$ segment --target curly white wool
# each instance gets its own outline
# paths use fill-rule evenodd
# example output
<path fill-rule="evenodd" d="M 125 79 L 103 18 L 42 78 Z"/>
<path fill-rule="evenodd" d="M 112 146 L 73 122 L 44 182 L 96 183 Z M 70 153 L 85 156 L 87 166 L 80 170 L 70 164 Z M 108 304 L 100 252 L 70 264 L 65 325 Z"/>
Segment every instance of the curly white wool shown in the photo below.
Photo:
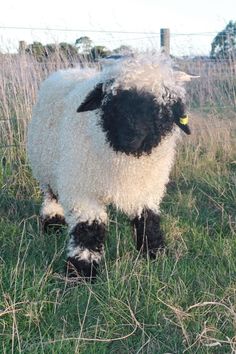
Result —
<path fill-rule="evenodd" d="M 172 69 L 171 60 L 164 55 L 159 55 L 148 53 L 138 53 L 135 57 L 125 58 L 123 61 L 121 58 L 119 65 L 117 65 L 117 60 L 110 60 L 111 63 L 104 60 L 104 73 L 107 78 L 108 79 L 118 72 L 118 76 L 111 87 L 114 94 L 117 88 L 127 89 L 128 90 L 134 87 L 141 91 L 142 90 L 150 92 L 155 96 L 158 103 L 163 104 L 170 103 L 170 95 L 172 100 L 176 100 L 177 97 L 184 99 L 185 95 L 185 90 L 182 84 L 186 81 L 188 76 L 185 77 L 181 76 L 179 71 L 175 71 Z M 168 93 L 169 97 L 166 97 L 167 93 L 165 88 L 168 88 Z"/>
<path fill-rule="evenodd" d="M 168 182 L 170 170 L 174 160 L 176 142 L 179 135 L 179 128 L 175 127 L 149 155 L 138 158 L 113 151 L 106 141 L 106 137 L 99 124 L 100 110 L 81 113 L 76 113 L 77 109 L 91 90 L 99 83 L 114 79 L 110 86 L 103 85 L 105 90 L 115 90 L 119 87 L 128 89 L 132 87 L 150 92 L 155 95 L 157 102 L 166 104 L 166 86 L 173 97 L 184 97 L 185 92 L 182 83 L 167 61 L 163 57 L 149 54 L 150 55 L 138 55 L 134 58 L 129 58 L 103 65 L 103 70 L 87 68 L 83 69 L 78 68 L 60 71 L 50 76 L 41 86 L 38 101 L 33 112 L 33 118 L 29 126 L 28 137 L 28 154 L 34 175 L 42 187 L 50 186 L 54 193 L 59 195 L 59 201 L 64 209 L 66 221 L 72 229 L 77 222 L 98 220 L 100 222 L 107 222 L 106 206 L 111 203 L 132 217 L 140 214 L 145 207 L 159 213 L 159 206 L 165 192 L 165 186 Z"/>

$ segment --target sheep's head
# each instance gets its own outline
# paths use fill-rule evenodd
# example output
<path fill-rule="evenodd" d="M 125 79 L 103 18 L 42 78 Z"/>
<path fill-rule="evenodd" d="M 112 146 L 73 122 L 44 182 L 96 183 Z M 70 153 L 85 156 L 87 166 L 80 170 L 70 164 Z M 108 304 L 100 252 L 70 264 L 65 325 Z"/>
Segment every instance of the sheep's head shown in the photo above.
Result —
<path fill-rule="evenodd" d="M 114 95 L 111 91 L 106 93 L 103 88 L 104 85 L 99 84 L 86 98 L 77 111 L 82 112 L 100 108 L 100 124 L 106 135 L 108 143 L 117 152 L 122 152 L 133 155 L 138 157 L 144 154 L 150 154 L 153 148 L 157 146 L 166 135 L 171 132 L 175 123 L 181 127 L 187 134 L 191 134 L 187 125 L 181 124 L 180 119 L 186 114 L 185 109 L 185 104 L 181 98 L 177 98 L 173 99 L 166 88 L 166 97 L 165 104 L 158 103 L 155 96 L 151 93 L 146 91 L 140 91 L 135 88 L 131 89 L 118 89 Z"/>
<path fill-rule="evenodd" d="M 186 134 L 190 134 L 190 130 L 187 124 L 185 105 L 185 90 L 183 87 L 183 82 L 191 80 L 192 76 L 179 71 L 173 70 L 171 65 L 165 57 L 144 53 L 133 57 L 118 61 L 118 64 L 111 62 L 104 70 L 104 74 L 102 77 L 105 82 L 98 84 L 88 95 L 78 109 L 78 113 L 95 109 L 100 109 L 100 124 L 106 135 L 107 141 L 115 151 L 134 155 L 138 157 L 143 154 L 147 154 L 151 153 L 152 149 L 158 145 L 164 137 L 171 133 L 176 123 Z"/>

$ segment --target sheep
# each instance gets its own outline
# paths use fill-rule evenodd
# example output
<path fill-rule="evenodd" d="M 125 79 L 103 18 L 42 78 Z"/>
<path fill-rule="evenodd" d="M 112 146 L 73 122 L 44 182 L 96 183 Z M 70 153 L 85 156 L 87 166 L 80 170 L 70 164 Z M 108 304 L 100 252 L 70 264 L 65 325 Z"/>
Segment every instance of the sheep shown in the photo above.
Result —
<path fill-rule="evenodd" d="M 47 229 L 51 224 L 67 224 L 69 229 L 69 239 L 67 253 L 67 276 L 94 281 L 104 252 L 105 231 L 108 221 L 107 206 L 111 204 L 128 215 L 134 230 L 138 250 L 151 258 L 155 258 L 159 250 L 164 247 L 164 237 L 160 225 L 160 204 L 164 195 L 175 156 L 176 144 L 180 136 L 180 128 L 187 134 L 191 133 L 188 125 L 185 104 L 186 92 L 183 83 L 192 79 L 189 75 L 174 70 L 170 61 L 162 55 L 154 53 L 140 53 L 129 57 L 113 58 L 104 61 L 101 68 L 77 68 L 58 71 L 50 76 L 42 84 L 29 126 L 27 147 L 29 159 L 34 177 L 39 181 L 44 198 L 40 214 L 43 228 Z"/>

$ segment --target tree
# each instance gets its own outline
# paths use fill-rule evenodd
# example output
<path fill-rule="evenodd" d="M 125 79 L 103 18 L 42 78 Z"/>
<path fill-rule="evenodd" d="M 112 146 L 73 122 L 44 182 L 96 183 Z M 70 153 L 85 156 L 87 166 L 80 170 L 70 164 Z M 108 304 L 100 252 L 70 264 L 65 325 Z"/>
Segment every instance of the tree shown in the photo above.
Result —
<path fill-rule="evenodd" d="M 98 59 L 103 58 L 111 54 L 111 51 L 104 46 L 101 46 L 97 45 L 99 46 L 94 46 L 91 50 L 91 56 L 93 60 L 97 60 Z"/>
<path fill-rule="evenodd" d="M 65 55 L 64 56 L 68 58 L 72 57 L 76 57 L 78 56 L 78 52 L 76 47 L 74 45 L 66 43 L 67 42 L 61 42 L 63 43 L 59 43 L 59 48 L 61 53 Z"/>
<path fill-rule="evenodd" d="M 26 47 L 25 52 L 34 56 L 37 60 L 41 62 L 47 55 L 47 54 L 44 47 L 41 42 L 36 42 L 36 41 L 31 44 L 30 44 Z"/>
<path fill-rule="evenodd" d="M 128 45 L 121 45 L 121 46 L 113 50 L 113 53 L 124 55 L 131 55 L 134 51 L 132 47 Z"/>
<path fill-rule="evenodd" d="M 225 28 L 225 29 L 218 33 L 216 37 L 214 39 L 211 45 L 211 58 L 218 59 L 232 59 L 236 57 L 236 22 L 230 21 Z"/>
<path fill-rule="evenodd" d="M 85 36 L 78 38 L 75 42 L 75 46 L 77 47 L 80 54 L 84 54 L 86 55 L 90 54 L 90 53 L 92 46 L 92 41 L 89 37 Z"/>
<path fill-rule="evenodd" d="M 32 55 L 36 58 L 37 61 L 42 62 L 56 54 L 56 55 L 60 55 L 58 56 L 63 59 L 65 58 L 69 60 L 73 58 L 79 57 L 78 56 L 77 48 L 73 45 L 64 42 L 57 44 L 49 44 L 43 45 L 42 43 L 38 42 L 33 42 L 33 43 L 26 46 L 25 52 Z"/>

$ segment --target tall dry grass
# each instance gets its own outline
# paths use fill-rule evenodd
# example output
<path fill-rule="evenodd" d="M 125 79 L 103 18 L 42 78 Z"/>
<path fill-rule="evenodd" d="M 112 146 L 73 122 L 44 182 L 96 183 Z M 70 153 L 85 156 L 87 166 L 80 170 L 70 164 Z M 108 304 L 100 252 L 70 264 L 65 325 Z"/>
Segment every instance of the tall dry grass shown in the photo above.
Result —
<path fill-rule="evenodd" d="M 236 111 L 236 61 L 222 61 L 202 59 L 194 60 L 187 59 L 179 61 L 179 66 L 185 71 L 200 76 L 199 80 L 195 80 L 188 86 L 188 95 L 191 108 L 197 108 L 200 112 L 211 113 L 218 117 L 222 117 L 226 113 L 227 115 L 234 116 Z"/>
<path fill-rule="evenodd" d="M 226 163 L 236 163 L 234 160 L 236 156 L 236 114 L 233 120 L 228 117 L 225 119 L 217 117 L 213 112 L 206 114 L 199 112 L 192 112 L 190 115 L 190 122 L 192 134 L 187 139 L 183 139 L 183 142 L 180 148 L 180 153 L 178 157 L 178 164 L 182 169 L 186 164 L 191 162 L 192 168 L 196 174 L 196 170 L 200 170 L 208 169 L 211 164 L 217 164 L 218 161 L 222 161 Z"/>
<path fill-rule="evenodd" d="M 52 56 L 46 61 L 42 62 L 37 62 L 33 56 L 28 55 L 10 54 L 0 55 L 0 152 L 1 156 L 8 156 L 15 155 L 15 151 L 24 151 L 26 139 L 27 125 L 31 117 L 32 107 L 35 101 L 40 83 L 51 73 L 59 69 L 77 65 L 75 58 L 68 59 L 58 55 Z M 198 117 L 196 120 L 197 131 L 201 133 L 201 139 L 209 142 L 209 140 L 214 143 L 222 138 L 225 144 L 230 140 L 227 134 L 233 129 L 231 125 L 236 116 L 236 63 L 218 62 L 212 62 L 201 60 L 197 61 L 189 60 L 182 60 L 178 63 L 182 69 L 200 76 L 200 79 L 195 80 L 188 85 L 187 89 L 189 109 L 196 111 Z M 219 121 L 223 119 L 228 119 L 226 124 Z M 199 141 L 196 145 L 202 145 L 203 141 Z M 215 133 L 220 138 L 215 140 Z M 214 125 L 214 135 L 212 128 Z M 223 130 L 225 132 L 222 137 Z"/>
<path fill-rule="evenodd" d="M 67 59 L 56 56 L 50 57 L 50 59 L 44 62 L 37 62 L 33 56 L 27 55 L 7 54 L 0 56 L 0 147 L 5 153 L 7 148 L 15 147 L 19 148 L 25 145 L 26 139 L 27 124 L 31 117 L 32 107 L 35 101 L 40 83 L 51 73 L 60 69 L 69 67 L 76 64 Z"/>

